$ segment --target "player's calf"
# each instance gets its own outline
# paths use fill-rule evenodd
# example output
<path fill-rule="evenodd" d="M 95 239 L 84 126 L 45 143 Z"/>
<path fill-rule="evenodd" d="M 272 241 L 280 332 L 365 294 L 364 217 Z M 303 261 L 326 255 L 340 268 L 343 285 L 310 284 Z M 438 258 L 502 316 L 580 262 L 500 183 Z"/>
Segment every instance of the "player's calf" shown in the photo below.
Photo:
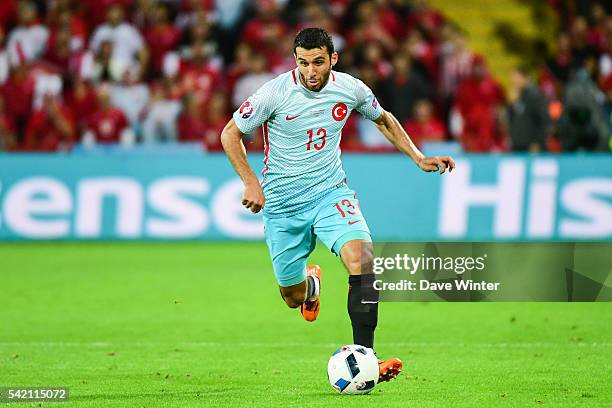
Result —
<path fill-rule="evenodd" d="M 354 240 L 346 243 L 341 250 L 341 254 L 342 260 L 349 272 L 349 289 L 347 307 L 353 331 L 353 338 L 354 344 L 358 344 L 372 349 L 374 341 L 374 333 L 377 326 L 378 316 L 378 306 L 379 294 L 373 287 L 374 277 L 372 270 L 373 254 L 372 243 L 361 240 Z"/>
<path fill-rule="evenodd" d="M 353 338 L 354 344 L 358 344 L 366 347 L 373 348 L 374 340 L 374 334 L 377 326 L 378 318 L 378 292 L 373 288 L 374 274 L 366 275 L 349 275 L 349 289 L 347 307 L 353 331 Z"/>
<path fill-rule="evenodd" d="M 307 294 L 307 285 L 305 281 L 295 285 L 284 287 L 280 287 L 281 296 L 289 308 L 297 308 L 305 302 Z"/>

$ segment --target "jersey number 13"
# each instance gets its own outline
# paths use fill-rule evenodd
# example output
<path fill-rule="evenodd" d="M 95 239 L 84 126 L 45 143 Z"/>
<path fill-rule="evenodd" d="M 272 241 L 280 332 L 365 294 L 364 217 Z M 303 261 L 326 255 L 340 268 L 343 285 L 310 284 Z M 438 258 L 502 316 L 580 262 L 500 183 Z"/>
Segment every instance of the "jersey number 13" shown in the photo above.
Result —
<path fill-rule="evenodd" d="M 313 142 L 314 132 L 313 128 L 307 131 L 309 138 L 307 145 L 307 151 L 311 151 L 311 146 L 315 148 L 314 149 L 318 151 L 324 148 L 324 147 L 326 143 L 326 130 L 323 128 L 321 128 L 316 131 L 316 136 L 321 138 L 320 139 L 320 143 Z"/>

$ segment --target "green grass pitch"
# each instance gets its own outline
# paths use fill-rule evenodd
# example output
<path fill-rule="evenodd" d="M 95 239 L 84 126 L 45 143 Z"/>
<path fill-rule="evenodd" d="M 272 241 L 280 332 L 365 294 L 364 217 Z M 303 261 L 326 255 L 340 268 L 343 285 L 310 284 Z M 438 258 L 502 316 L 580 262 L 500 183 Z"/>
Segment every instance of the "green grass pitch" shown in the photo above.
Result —
<path fill-rule="evenodd" d="M 367 396 L 340 396 L 327 384 L 326 367 L 328 357 L 339 345 L 351 343 L 350 326 L 346 310 L 347 276 L 340 263 L 321 244 L 310 260 L 321 265 L 324 273 L 321 315 L 314 325 L 303 321 L 298 311 L 287 308 L 280 298 L 264 243 L 80 243 L 6 244 L 0 244 L 0 386 L 68 386 L 71 394 L 69 403 L 39 405 L 58 407 L 312 407 L 541 406 L 612 406 L 612 303 L 573 304 L 551 303 L 482 303 L 478 304 L 420 303 L 382 303 L 377 334 L 377 351 L 380 356 L 399 356 L 405 363 L 405 371 L 394 382 L 382 384 Z M 40 406 L 36 404 L 11 404 L 10 406 Z"/>

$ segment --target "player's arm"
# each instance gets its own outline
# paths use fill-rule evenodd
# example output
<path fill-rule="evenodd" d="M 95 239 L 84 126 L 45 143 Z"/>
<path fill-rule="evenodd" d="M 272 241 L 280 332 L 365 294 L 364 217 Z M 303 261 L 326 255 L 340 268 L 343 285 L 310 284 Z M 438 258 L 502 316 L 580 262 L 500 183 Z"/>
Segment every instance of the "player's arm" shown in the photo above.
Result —
<path fill-rule="evenodd" d="M 233 118 L 226 125 L 221 134 L 221 142 L 226 154 L 234 169 L 243 182 L 244 188 L 242 204 L 254 213 L 258 213 L 264 206 L 265 200 L 264 194 L 258 179 L 247 160 L 246 149 L 242 140 L 242 135 Z"/>
<path fill-rule="evenodd" d="M 429 172 L 439 170 L 441 175 L 445 172 L 447 168 L 451 171 L 455 168 L 455 161 L 449 156 L 442 156 L 426 157 L 414 144 L 408 135 L 393 114 L 383 109 L 381 115 L 374 122 L 379 130 L 397 149 L 414 160 L 417 165 L 424 171 Z"/>

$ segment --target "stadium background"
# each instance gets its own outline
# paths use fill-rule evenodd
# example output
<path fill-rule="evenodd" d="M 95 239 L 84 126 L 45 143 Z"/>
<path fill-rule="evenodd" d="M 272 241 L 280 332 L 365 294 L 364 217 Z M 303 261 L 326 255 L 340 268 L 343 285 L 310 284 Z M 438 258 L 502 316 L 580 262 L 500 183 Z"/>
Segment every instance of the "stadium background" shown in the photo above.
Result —
<path fill-rule="evenodd" d="M 612 11 L 606 1 L 432 1 L 155 0 L 3 0 L 0 4 L 0 322 L 0 386 L 63 385 L 71 387 L 74 406 L 277 405 L 354 405 L 355 401 L 333 399 L 325 383 L 324 362 L 335 346 L 350 341 L 345 305 L 346 274 L 331 253 L 319 247 L 311 259 L 327 271 L 324 310 L 316 325 L 306 326 L 279 300 L 262 235 L 261 218 L 240 209 L 240 184 L 220 150 L 219 134 L 233 110 L 266 80 L 293 67 L 292 40 L 298 29 L 317 25 L 330 31 L 341 57 L 337 68 L 363 79 L 427 154 L 452 154 L 459 162 L 453 175 L 424 174 L 396 153 L 370 123 L 353 113 L 343 133 L 343 158 L 351 187 L 357 190 L 375 240 L 604 241 L 612 240 Z M 612 397 L 605 381 L 610 372 L 610 310 L 608 304 L 496 304 L 384 304 L 378 334 L 378 353 L 399 355 L 408 363 L 405 377 L 362 400 L 358 404 L 415 405 L 608 405 Z M 247 143 L 253 168 L 261 170 L 262 136 L 256 131 Z"/>

